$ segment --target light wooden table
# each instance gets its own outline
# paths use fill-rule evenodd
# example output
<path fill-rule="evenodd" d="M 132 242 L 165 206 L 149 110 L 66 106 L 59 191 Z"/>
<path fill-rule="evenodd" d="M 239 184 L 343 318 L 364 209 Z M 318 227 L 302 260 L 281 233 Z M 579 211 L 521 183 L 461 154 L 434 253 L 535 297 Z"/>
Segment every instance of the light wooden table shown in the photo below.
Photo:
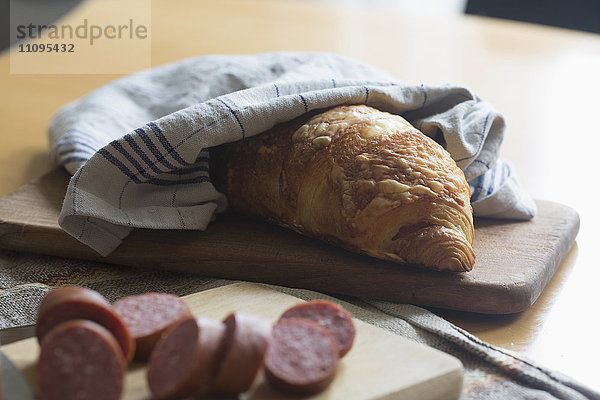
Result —
<path fill-rule="evenodd" d="M 543 294 L 529 311 L 509 316 L 485 316 L 454 312 L 440 312 L 447 318 L 486 341 L 523 354 L 544 365 L 561 371 L 599 390 L 596 361 L 600 358 L 596 327 L 600 304 L 598 255 L 595 235 L 600 218 L 597 194 L 600 156 L 600 130 L 596 122 L 600 109 L 600 36 L 546 27 L 474 17 L 438 18 L 404 15 L 389 10 L 356 6 L 342 8 L 301 1 L 181 1 L 153 0 L 152 5 L 152 65 L 158 65 L 191 56 L 215 53 L 250 53 L 285 50 L 337 52 L 383 68 L 406 82 L 435 84 L 448 82 L 467 86 L 504 113 L 509 124 L 502 157 L 514 164 L 522 182 L 533 197 L 560 202 L 572 206 L 581 214 L 582 224 L 576 244 Z M 113 75 L 10 75 L 9 70 L 9 53 L 0 54 L 0 112 L 2 124 L 2 144 L 0 148 L 0 195 L 6 194 L 50 169 L 46 131 L 53 114 L 64 104 L 117 77 Z M 136 1 L 123 1 L 120 8 L 101 8 L 99 0 L 89 0 L 76 13 L 106 13 L 133 12 Z M 107 62 L 116 55 L 106 54 Z"/>

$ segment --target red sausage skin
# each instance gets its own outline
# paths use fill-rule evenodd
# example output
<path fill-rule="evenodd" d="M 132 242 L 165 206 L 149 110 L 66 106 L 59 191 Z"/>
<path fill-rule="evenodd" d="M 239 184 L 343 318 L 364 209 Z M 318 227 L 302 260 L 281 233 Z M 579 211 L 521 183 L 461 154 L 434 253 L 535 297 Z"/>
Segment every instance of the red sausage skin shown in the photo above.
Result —
<path fill-rule="evenodd" d="M 150 358 L 147 371 L 147 376 L 149 387 L 155 399 L 165 399 L 184 398 L 201 395 L 206 392 L 215 374 L 225 335 L 225 325 L 221 322 L 201 317 L 196 318 L 189 318 L 180 322 L 165 334 L 158 342 Z"/>
<path fill-rule="evenodd" d="M 75 319 L 84 319 L 98 323 L 111 332 L 117 340 L 127 361 L 132 360 L 135 349 L 135 344 L 123 320 L 110 304 L 102 295 L 95 291 L 87 288 L 75 286 L 64 286 L 52 290 L 41 300 L 38 312 L 38 317 L 36 325 L 36 334 L 40 343 L 51 329 L 63 322 Z"/>
<path fill-rule="evenodd" d="M 260 316 L 241 312 L 236 312 L 228 315 L 223 321 L 226 327 L 226 335 L 222 359 L 217 372 L 212 388 L 213 392 L 230 395 L 234 395 L 248 391 L 262 367 L 270 339 L 272 327 L 270 321 Z"/>

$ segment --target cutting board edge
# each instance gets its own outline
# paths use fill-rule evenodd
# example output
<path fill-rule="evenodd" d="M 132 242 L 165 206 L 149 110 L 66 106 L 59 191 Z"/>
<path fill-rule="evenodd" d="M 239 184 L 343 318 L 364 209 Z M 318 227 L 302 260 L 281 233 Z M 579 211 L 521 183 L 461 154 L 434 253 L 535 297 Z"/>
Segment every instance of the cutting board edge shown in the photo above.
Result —
<path fill-rule="evenodd" d="M 408 272 L 403 271 L 400 278 L 389 280 L 390 276 L 396 276 L 395 270 L 378 260 L 357 259 L 348 254 L 324 251 L 317 245 L 318 257 L 299 257 L 313 263 L 309 267 L 309 272 L 318 278 L 311 283 L 306 274 L 294 274 L 298 264 L 294 258 L 298 254 L 288 254 L 283 262 L 280 257 L 264 260 L 248 261 L 239 254 L 231 260 L 219 258 L 220 241 L 203 250 L 204 260 L 192 252 L 182 255 L 183 262 L 162 261 L 161 269 L 198 273 L 199 266 L 203 275 L 221 278 L 270 283 L 333 293 L 413 303 L 418 305 L 489 314 L 503 314 L 519 312 L 529 308 L 541 293 L 572 246 L 577 233 L 571 232 L 561 239 L 561 246 L 545 258 L 554 263 L 542 269 L 544 275 L 535 279 L 533 286 L 521 285 L 518 279 L 507 281 L 511 288 L 502 287 L 503 281 L 495 274 L 484 276 L 482 280 L 462 285 L 452 278 L 447 279 L 441 274 L 423 274 L 414 268 Z M 60 229 L 51 216 L 59 211 L 68 174 L 62 170 L 56 169 L 43 176 L 35 179 L 11 194 L 0 199 L 0 247 L 5 249 L 129 266 L 153 266 L 153 260 L 136 261 L 134 255 L 119 255 L 119 249 L 113 253 L 116 257 L 104 258 Z M 51 211 L 39 225 L 31 224 L 33 212 L 28 208 L 15 217 L 14 206 L 27 201 L 36 202 L 33 206 Z M 330 259 L 343 263 L 350 262 L 334 271 L 337 276 L 323 272 L 314 262 L 326 262 Z M 569 206 L 546 200 L 535 200 L 542 212 L 545 206 L 553 205 L 576 215 L 578 227 L 579 215 Z M 244 268 L 239 268 L 242 262 L 245 266 L 253 263 L 259 273 L 258 267 L 270 264 L 269 270 L 257 276 L 249 276 Z M 369 275 L 375 276 L 369 283 L 386 278 L 373 290 L 366 290 L 362 285 L 362 280 Z M 465 301 L 465 291 L 470 298 L 477 293 L 495 297 L 495 301 Z M 361 282 L 354 282 L 343 289 L 348 271 L 359 275 Z M 267 273 L 279 275 L 282 269 L 294 278 L 266 277 Z M 301 251 L 311 250 L 305 239 L 298 237 Z M 227 249 L 242 249 L 226 235 L 230 240 L 226 244 Z M 54 235 L 54 245 L 45 242 Z M 551 220 L 556 224 L 556 218 L 546 218 L 544 224 Z M 438 302 L 438 298 L 446 296 L 446 302 Z M 431 293 L 443 293 L 445 296 L 432 296 Z M 20 223 L 20 217 L 31 223 Z M 386 285 L 384 296 L 378 296 Z M 264 247 L 262 256 L 271 248 Z M 235 262 L 238 269 L 245 273 L 236 273 Z M 228 260 L 230 265 L 221 268 Z M 224 238 L 222 230 L 218 239 Z M 506 303 L 507 293 L 511 301 Z M 126 241 L 136 235 L 135 231 Z M 543 266 L 538 263 L 538 269 Z"/>
<path fill-rule="evenodd" d="M 257 278 L 250 273 L 243 274 L 226 268 L 219 269 L 223 264 L 209 268 L 198 259 L 192 264 L 187 261 L 174 261 L 154 265 L 157 269 L 178 271 L 188 273 L 197 273 L 198 265 L 204 265 L 202 275 L 225 279 L 242 280 L 259 283 L 266 283 L 358 297 L 368 297 L 374 299 L 399 302 L 406 302 L 427 307 L 432 307 L 486 314 L 511 314 L 524 311 L 533 305 L 560 265 L 564 257 L 557 259 L 550 256 L 546 258 L 552 263 L 544 281 L 536 287 L 532 283 L 514 284 L 510 286 L 490 285 L 473 286 L 469 288 L 472 296 L 486 296 L 494 306 L 490 307 L 484 302 L 470 302 L 466 307 L 455 302 L 439 301 L 428 296 L 408 295 L 401 291 L 396 295 L 377 296 L 357 282 L 344 289 L 335 288 L 331 290 L 328 278 L 309 285 L 298 284 L 298 280 L 284 277 L 271 279 Z M 61 231 L 61 240 L 70 242 L 77 250 L 74 254 L 66 254 L 57 246 L 32 245 L 32 243 L 46 243 L 45 240 L 30 240 L 33 235 L 42 238 L 56 234 L 45 227 L 19 223 L 5 223 L 0 220 L 0 248 L 75 259 L 85 259 L 90 261 L 143 268 L 147 268 L 147 261 L 137 263 L 127 259 L 120 259 L 113 256 L 103 257 L 81 243 L 65 232 Z M 562 238 L 562 247 L 568 249 L 572 248 L 578 232 L 572 232 L 570 236 Z M 262 267 L 264 263 L 257 261 L 247 263 L 248 271 L 253 267 Z M 460 289 L 454 294 L 458 297 L 463 294 Z M 508 297 L 512 299 L 510 303 L 502 302 Z M 281 263 L 284 268 L 294 266 Z M 438 273 L 427 270 L 423 273 Z"/>
<path fill-rule="evenodd" d="M 427 400 L 440 400 L 457 399 L 460 397 L 464 384 L 464 365 L 457 359 L 461 366 L 460 370 L 456 369 L 450 370 L 445 374 L 438 376 L 437 380 L 443 380 L 453 384 L 452 386 L 448 385 L 444 388 L 444 385 L 440 385 L 434 389 L 436 391 L 428 393 Z M 401 394 L 401 400 L 423 400 L 423 398 L 419 391 L 422 387 L 427 387 L 432 384 L 428 381 L 424 381 L 405 390 L 399 393 L 391 393 L 385 396 L 379 398 L 376 400 L 398 400 L 398 394 Z"/>
<path fill-rule="evenodd" d="M 414 354 L 415 349 L 419 349 L 418 354 L 422 357 L 436 359 L 436 373 L 431 372 L 427 375 L 420 376 L 419 382 L 412 377 L 413 382 L 418 382 L 409 386 L 398 386 L 395 391 L 388 394 L 369 397 L 369 400 L 390 399 L 402 398 L 408 400 L 416 400 L 423 399 L 423 392 L 427 392 L 427 399 L 436 400 L 447 400 L 458 399 L 463 385 L 464 375 L 464 367 L 461 361 L 454 356 L 433 347 L 415 341 L 364 321 L 354 316 L 358 334 L 372 336 L 374 332 L 378 332 L 379 340 L 393 338 L 399 346 L 401 342 L 403 350 L 410 354 Z M 23 374 L 28 382 L 38 391 L 35 379 L 35 363 L 31 360 L 37 358 L 39 351 L 39 343 L 35 337 L 29 337 L 0 347 Z M 247 292 L 246 296 L 252 295 L 252 301 L 263 293 L 271 295 L 281 296 L 283 301 L 277 304 L 284 304 L 289 301 L 291 305 L 306 301 L 293 295 L 275 290 L 264 285 L 245 282 L 238 282 L 209 289 L 181 297 L 187 301 L 192 301 L 200 295 L 204 297 L 210 297 L 211 292 L 216 293 L 220 296 L 227 294 L 226 298 L 231 300 L 230 291 Z M 426 390 L 433 380 L 444 390 Z M 27 349 L 31 354 L 14 358 L 14 353 L 23 354 L 22 349 Z M 326 392 L 316 395 L 318 399 L 328 398 Z M 281 396 L 282 399 L 293 399 L 297 396 Z M 135 363 L 129 366 L 134 368 L 141 367 Z M 195 310 L 193 314 L 200 315 L 201 311 Z M 226 314 L 221 313 L 226 309 L 224 307 L 220 313 L 223 318 Z M 348 362 L 349 358 L 345 357 L 341 362 Z M 426 364 L 420 361 L 420 369 Z M 450 392 L 452 397 L 444 396 Z M 259 311 L 251 311 L 261 314 Z M 227 308 L 228 312 L 232 311 Z"/>
<path fill-rule="evenodd" d="M 538 281 L 538 286 L 531 289 L 532 297 L 530 303 L 530 307 L 534 304 L 542 293 L 545 288 L 552 279 L 559 268 L 569 253 L 574 248 L 581 224 L 581 218 L 578 212 L 570 206 L 558 203 L 553 204 L 560 204 L 563 208 L 563 210 L 570 212 L 573 216 L 567 219 L 573 226 L 569 229 L 564 230 L 569 234 L 562 236 L 559 242 L 559 246 L 555 247 L 555 254 L 547 255 L 546 259 L 547 265 L 550 265 L 549 271 L 542 280 Z M 519 311 L 524 311 L 525 309 Z"/>

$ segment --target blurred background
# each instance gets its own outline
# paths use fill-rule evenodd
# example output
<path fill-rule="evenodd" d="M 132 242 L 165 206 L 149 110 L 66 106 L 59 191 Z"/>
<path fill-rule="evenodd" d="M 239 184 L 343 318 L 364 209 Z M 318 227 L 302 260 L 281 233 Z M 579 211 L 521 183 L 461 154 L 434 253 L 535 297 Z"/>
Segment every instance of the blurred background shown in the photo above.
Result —
<path fill-rule="evenodd" d="M 308 0 L 344 6 L 350 4 L 360 4 L 375 8 L 380 7 L 390 7 L 406 14 L 424 16 L 429 15 L 434 16 L 460 14 L 469 14 L 527 22 L 595 33 L 600 33 L 600 0 L 594 0 L 436 0 Z M 19 2 L 19 8 L 29 14 L 44 15 L 48 23 L 54 22 L 84 0 L 0 0 L 2 4 L 0 26 L 2 26 L 2 36 L 0 42 L 0 50 L 6 49 L 11 43 L 9 32 L 10 3 Z M 306 2 L 307 0 L 282 0 L 280 1 L 299 1 Z"/>
<path fill-rule="evenodd" d="M 430 15 L 435 16 L 457 14 L 468 14 L 535 23 L 596 33 L 600 33 L 600 1 L 596 0 L 320 0 L 326 3 L 341 4 L 367 4 L 372 7 L 383 6 L 396 9 L 408 14 Z"/>

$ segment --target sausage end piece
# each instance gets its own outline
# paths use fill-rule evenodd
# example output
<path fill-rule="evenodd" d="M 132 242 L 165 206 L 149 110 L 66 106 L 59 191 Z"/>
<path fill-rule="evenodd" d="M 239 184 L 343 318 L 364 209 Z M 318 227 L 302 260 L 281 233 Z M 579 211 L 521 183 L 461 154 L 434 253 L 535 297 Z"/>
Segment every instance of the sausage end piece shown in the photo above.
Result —
<path fill-rule="evenodd" d="M 265 377 L 272 386 L 279 390 L 287 393 L 304 394 L 314 394 L 322 391 L 328 387 L 336 375 L 338 362 L 338 350 L 331 335 L 321 326 L 309 320 L 296 318 L 289 318 L 278 322 L 273 329 L 272 341 L 266 356 L 265 365 Z"/>
<path fill-rule="evenodd" d="M 113 335 L 104 327 L 94 322 L 86 320 L 70 320 L 56 326 L 46 334 L 42 342 L 40 354 L 36 368 L 38 384 L 42 400 L 74 400 L 78 399 L 95 400 L 118 400 L 122 392 L 127 364 L 120 347 Z"/>

